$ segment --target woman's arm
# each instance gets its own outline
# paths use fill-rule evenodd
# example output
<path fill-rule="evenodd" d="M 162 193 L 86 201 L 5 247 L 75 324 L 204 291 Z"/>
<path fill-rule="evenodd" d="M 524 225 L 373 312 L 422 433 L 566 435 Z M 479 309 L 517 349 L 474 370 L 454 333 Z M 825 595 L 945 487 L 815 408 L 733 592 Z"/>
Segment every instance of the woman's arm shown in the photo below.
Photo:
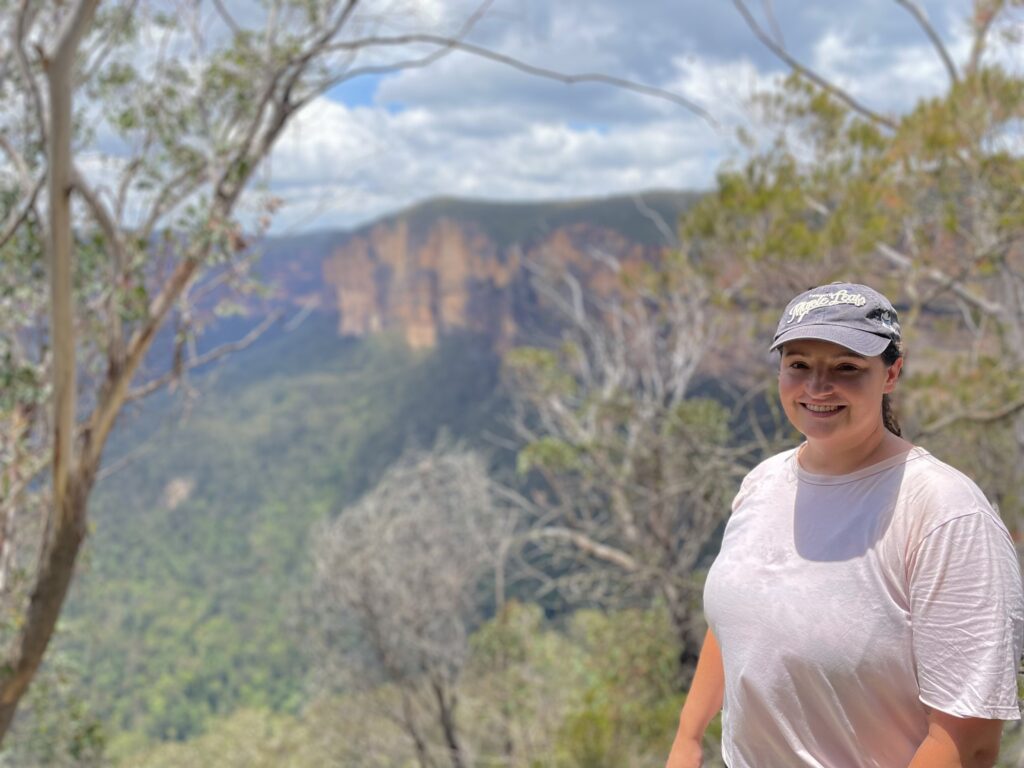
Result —
<path fill-rule="evenodd" d="M 721 709 L 724 695 L 724 677 L 721 653 L 716 639 L 710 629 L 706 633 L 692 683 L 681 713 L 679 727 L 666 768 L 698 768 L 702 763 L 701 743 L 705 730 L 710 722 Z"/>
<path fill-rule="evenodd" d="M 930 710 L 928 716 L 929 727 L 927 736 L 921 744 L 908 768 L 989 768 L 994 765 L 998 756 L 1003 721 L 977 718 L 958 718 L 936 710 Z"/>

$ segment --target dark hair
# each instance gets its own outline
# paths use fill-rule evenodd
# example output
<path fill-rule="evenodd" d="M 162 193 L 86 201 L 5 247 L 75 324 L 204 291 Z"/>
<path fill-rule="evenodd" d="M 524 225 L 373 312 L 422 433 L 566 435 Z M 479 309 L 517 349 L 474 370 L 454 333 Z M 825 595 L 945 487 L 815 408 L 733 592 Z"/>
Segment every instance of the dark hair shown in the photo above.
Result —
<path fill-rule="evenodd" d="M 902 436 L 901 428 L 894 412 L 890 394 L 883 394 L 882 401 L 882 417 L 884 426 L 891 432 L 897 436 Z M 887 368 L 904 356 L 901 342 L 892 341 L 881 354 L 881 359 Z"/>

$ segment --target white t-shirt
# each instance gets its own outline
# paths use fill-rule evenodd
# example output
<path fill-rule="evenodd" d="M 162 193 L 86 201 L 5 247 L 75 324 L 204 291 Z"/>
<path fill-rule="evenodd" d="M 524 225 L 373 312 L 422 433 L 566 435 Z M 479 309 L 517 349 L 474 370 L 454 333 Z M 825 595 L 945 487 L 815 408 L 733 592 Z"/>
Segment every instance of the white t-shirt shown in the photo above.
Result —
<path fill-rule="evenodd" d="M 1024 634 L 1024 597 L 1016 550 L 1002 521 L 973 481 L 918 447 L 846 476 L 822 476 L 803 471 L 793 449 L 768 459 L 749 473 L 736 497 L 719 554 L 708 574 L 704 595 L 706 617 L 721 647 L 724 667 L 723 752 L 729 768 L 791 768 L 795 766 L 905 768 L 927 733 L 926 706 L 957 716 L 1012 720 L 1020 718 L 1015 677 Z"/>

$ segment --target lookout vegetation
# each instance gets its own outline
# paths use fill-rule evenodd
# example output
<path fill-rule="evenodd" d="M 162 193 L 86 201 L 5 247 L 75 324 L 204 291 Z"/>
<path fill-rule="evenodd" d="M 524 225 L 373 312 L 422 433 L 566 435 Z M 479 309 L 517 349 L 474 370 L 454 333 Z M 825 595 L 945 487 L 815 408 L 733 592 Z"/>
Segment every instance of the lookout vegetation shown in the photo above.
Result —
<path fill-rule="evenodd" d="M 476 766 L 656 766 L 663 763 L 702 632 L 700 590 L 739 479 L 750 466 L 791 439 L 773 404 L 771 369 L 762 346 L 784 301 L 807 286 L 855 275 L 896 299 L 911 352 L 897 407 L 906 433 L 978 479 L 1014 533 L 1024 517 L 1024 104 L 1024 78 L 992 52 L 1014 34 L 1017 3 L 976 0 L 971 12 L 972 45 L 962 61 L 950 54 L 917 4 L 894 1 L 892 13 L 911 13 L 949 78 L 943 94 L 883 115 L 794 58 L 767 17 L 734 0 L 740 19 L 789 69 L 789 77 L 755 99 L 761 127 L 682 221 L 658 221 L 673 256 L 640 269 L 598 252 L 587 269 L 602 272 L 613 289 L 594 293 L 576 268 L 536 267 L 533 287 L 548 318 L 547 335 L 511 351 L 501 362 L 500 419 L 466 428 L 464 438 L 393 450 L 393 465 L 366 469 L 367 482 L 330 510 L 321 496 L 303 500 L 320 515 L 298 535 L 287 531 L 286 504 L 250 521 L 267 539 L 245 541 L 295 577 L 274 637 L 229 629 L 246 593 L 173 630 L 197 645 L 218 631 L 233 649 L 266 641 L 282 665 L 255 674 L 233 656 L 208 677 L 168 669 L 142 727 L 127 713 L 99 718 L 76 686 L 75 633 L 91 633 L 86 615 L 62 626 L 69 649 L 48 651 L 88 538 L 90 504 L 113 427 L 127 405 L 170 387 L 187 388 L 189 370 L 253 343 L 275 318 L 224 346 L 199 353 L 196 339 L 212 318 L 258 290 L 246 220 L 267 225 L 278 203 L 258 182 L 258 170 L 294 115 L 329 88 L 364 74 L 429 64 L 457 49 L 568 82 L 595 79 L 699 108 L 679 97 L 612 77 L 549 72 L 472 45 L 465 38 L 491 5 L 484 3 L 452 30 L 420 29 L 416 19 L 375 14 L 357 2 L 266 2 L 251 29 L 222 3 L 188 5 L 172 18 L 137 1 L 0 2 L 5 47 L 0 50 L 0 218 L 0 605 L 5 658 L 0 673 L 0 765 Z M 84 166 L 98 125 L 115 134 L 120 148 L 98 184 Z M 346 419 L 362 428 L 401 400 L 382 401 L 382 375 Z M 1007 766 L 1021 761 L 1020 729 L 1009 727 L 1002 758 Z M 440 381 L 437 370 L 409 365 L 421 381 Z M 238 419 L 223 434 L 260 426 Z M 292 389 L 274 397 L 286 409 Z"/>

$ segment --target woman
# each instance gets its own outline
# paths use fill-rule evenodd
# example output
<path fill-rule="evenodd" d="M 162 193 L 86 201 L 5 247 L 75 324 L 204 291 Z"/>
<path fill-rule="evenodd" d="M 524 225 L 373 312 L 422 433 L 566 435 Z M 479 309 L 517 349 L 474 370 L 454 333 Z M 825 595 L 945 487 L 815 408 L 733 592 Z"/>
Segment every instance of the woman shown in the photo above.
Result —
<path fill-rule="evenodd" d="M 888 403 L 903 364 L 898 316 L 887 298 L 862 284 L 832 284 L 807 291 L 789 302 L 770 349 L 780 350 L 779 393 L 786 416 L 806 440 L 799 447 L 767 459 L 747 475 L 737 494 L 720 553 L 708 574 L 704 596 L 708 630 L 667 768 L 701 766 L 701 739 L 710 720 L 723 709 L 723 756 L 729 768 L 861 768 L 928 768 L 993 765 L 997 756 L 1003 720 L 1019 720 L 1016 673 L 1024 629 L 1024 599 L 1015 548 L 999 517 L 972 480 L 902 438 Z"/>

